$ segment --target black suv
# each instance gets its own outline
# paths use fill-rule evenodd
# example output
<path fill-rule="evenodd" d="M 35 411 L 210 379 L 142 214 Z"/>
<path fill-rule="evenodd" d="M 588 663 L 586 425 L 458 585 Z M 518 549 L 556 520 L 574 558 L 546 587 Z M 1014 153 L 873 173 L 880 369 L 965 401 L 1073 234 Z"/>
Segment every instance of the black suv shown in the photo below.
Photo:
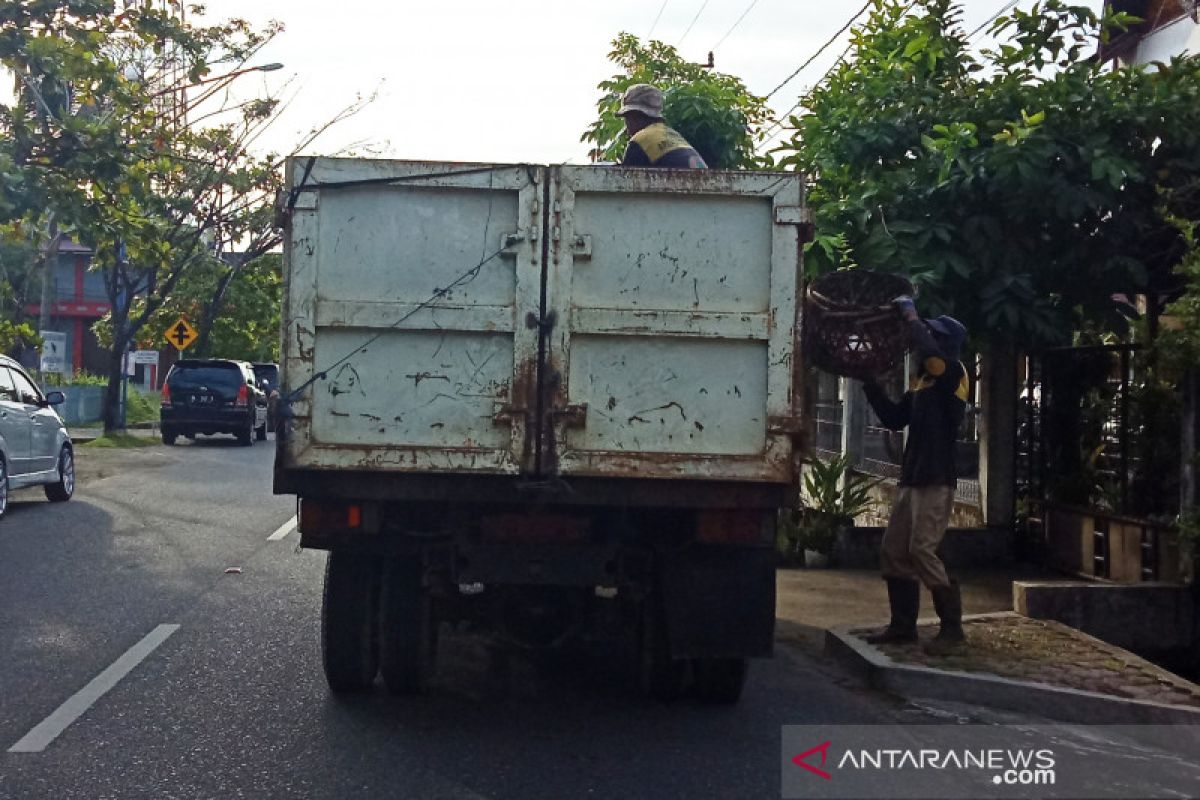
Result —
<path fill-rule="evenodd" d="M 250 363 L 223 359 L 203 360 L 180 360 L 173 365 L 163 385 L 161 408 L 161 433 L 164 444 L 172 445 L 180 434 L 192 439 L 196 434 L 226 433 L 235 435 L 243 445 L 251 445 L 255 438 L 265 441 L 267 430 L 267 395 L 260 390 Z"/>

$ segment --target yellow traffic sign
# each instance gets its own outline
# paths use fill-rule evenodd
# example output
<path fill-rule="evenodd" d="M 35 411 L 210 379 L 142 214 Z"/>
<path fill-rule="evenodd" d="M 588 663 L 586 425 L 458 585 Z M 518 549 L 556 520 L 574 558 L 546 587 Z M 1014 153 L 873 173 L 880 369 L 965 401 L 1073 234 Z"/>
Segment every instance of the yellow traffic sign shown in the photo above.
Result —
<path fill-rule="evenodd" d="M 188 322 L 185 318 L 181 317 L 167 329 L 166 337 L 168 342 L 175 347 L 181 352 L 193 343 L 198 336 L 197 332 Z"/>

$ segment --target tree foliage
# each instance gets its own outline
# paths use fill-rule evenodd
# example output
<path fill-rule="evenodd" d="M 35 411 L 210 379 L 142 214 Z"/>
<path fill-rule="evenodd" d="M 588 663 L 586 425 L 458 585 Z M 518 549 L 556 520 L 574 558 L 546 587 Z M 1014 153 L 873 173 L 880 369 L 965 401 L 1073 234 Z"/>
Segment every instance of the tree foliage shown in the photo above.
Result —
<path fill-rule="evenodd" d="M 622 33 L 613 41 L 609 59 L 622 70 L 597 86 L 603 93 L 597 104 L 598 118 L 582 136 L 582 141 L 592 143 L 591 158 L 601 161 L 620 161 L 628 144 L 623 121 L 617 114 L 623 92 L 636 83 L 652 83 L 664 91 L 664 115 L 668 123 L 689 141 L 712 168 L 761 168 L 770 164 L 769 158 L 755 155 L 755 144 L 761 139 L 760 131 L 771 115 L 765 100 L 750 93 L 739 78 L 687 61 L 672 46 L 653 40 L 645 44 L 632 34 Z"/>
<path fill-rule="evenodd" d="M 1200 178 L 1191 184 L 1178 188 L 1173 193 L 1171 206 L 1194 209 L 1192 218 L 1173 217 L 1186 245 L 1185 254 L 1174 270 L 1182 285 L 1179 293 L 1166 309 L 1168 317 L 1167 324 L 1156 342 L 1155 355 L 1174 379 L 1186 371 L 1200 369 Z"/>
<path fill-rule="evenodd" d="M 1183 242 L 1162 201 L 1165 191 L 1194 179 L 1200 169 L 1200 59 L 1181 57 L 1155 67 L 1111 67 L 1095 58 L 1098 43 L 1133 19 L 1121 14 L 1102 19 L 1088 9 L 1047 0 L 995 20 L 996 47 L 973 52 L 960 25 L 960 6 L 950 0 L 876 0 L 866 23 L 852 33 L 852 55 L 811 92 L 801 113 L 790 121 L 796 132 L 782 150 L 782 163 L 808 172 L 813 182 L 809 199 L 816 212 L 818 238 L 809 251 L 808 268 L 815 272 L 857 266 L 906 274 L 918 285 L 925 312 L 955 314 L 983 338 L 1036 344 L 1064 342 L 1084 321 L 1120 326 L 1113 294 L 1147 292 L 1154 296 L 1172 285 L 1171 270 L 1183 253 Z"/>
<path fill-rule="evenodd" d="M 199 341 L 189 349 L 188 356 L 231 358 L 252 361 L 278 361 L 279 355 L 281 256 L 277 253 L 270 253 L 247 260 L 240 254 L 227 255 L 222 259 L 213 258 L 190 272 L 180 282 L 170 300 L 156 311 L 138 336 L 139 347 L 157 349 L 162 346 L 167 332 L 181 315 L 191 321 L 202 320 L 212 302 L 214 287 L 227 280 L 222 312 L 213 318 L 206 350 L 201 350 Z"/>
<path fill-rule="evenodd" d="M 10 322 L 19 323 L 24 320 L 26 307 L 35 300 L 40 289 L 40 275 L 34 268 L 37 255 L 35 248 L 18 227 L 9 229 L 7 236 L 0 236 L 0 318 Z"/>
<path fill-rule="evenodd" d="M 17 77 L 17 101 L 0 109 L 0 220 L 23 222 L 26 229 L 46 231 L 41 246 L 67 232 L 94 248 L 93 268 L 102 269 L 111 310 L 106 429 L 114 424 L 122 353 L 192 269 L 211 261 L 213 247 L 234 237 L 271 237 L 261 229 L 279 179 L 273 160 L 253 157 L 247 147 L 272 119 L 278 102 L 270 96 L 231 106 L 222 92 L 281 27 L 274 24 L 259 31 L 240 19 L 205 27 L 186 23 L 178 6 L 127 0 L 46 0 L 34 3 L 11 3 L 0 6 L 0 63 Z"/>

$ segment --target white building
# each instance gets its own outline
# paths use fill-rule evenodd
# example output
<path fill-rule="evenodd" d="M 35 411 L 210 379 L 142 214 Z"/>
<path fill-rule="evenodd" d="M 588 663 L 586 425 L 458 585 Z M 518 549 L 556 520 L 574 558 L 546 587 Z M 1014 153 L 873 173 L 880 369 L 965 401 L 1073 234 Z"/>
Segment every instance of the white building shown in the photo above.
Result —
<path fill-rule="evenodd" d="M 1100 57 L 1105 61 L 1114 60 L 1122 64 L 1168 62 L 1174 55 L 1200 55 L 1200 11 L 1197 0 L 1109 0 L 1106 4 L 1110 9 L 1131 14 L 1143 20 L 1125 33 L 1115 37 L 1100 49 Z"/>

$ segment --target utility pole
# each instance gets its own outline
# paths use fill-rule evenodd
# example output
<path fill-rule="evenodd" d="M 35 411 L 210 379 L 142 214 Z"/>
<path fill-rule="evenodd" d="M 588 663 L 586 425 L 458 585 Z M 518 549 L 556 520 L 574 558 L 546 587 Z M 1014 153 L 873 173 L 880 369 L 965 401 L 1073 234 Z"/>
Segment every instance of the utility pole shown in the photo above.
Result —
<path fill-rule="evenodd" d="M 47 233 L 48 237 L 45 252 L 41 254 L 42 262 L 42 280 L 38 324 L 38 333 L 49 329 L 50 322 L 50 314 L 53 295 L 53 289 L 52 272 L 56 270 L 58 253 L 62 237 L 58 227 L 56 212 L 50 210 L 47 222 Z M 44 382 L 45 378 L 41 371 L 41 354 L 39 349 L 39 358 L 38 369 L 39 379 Z"/>

